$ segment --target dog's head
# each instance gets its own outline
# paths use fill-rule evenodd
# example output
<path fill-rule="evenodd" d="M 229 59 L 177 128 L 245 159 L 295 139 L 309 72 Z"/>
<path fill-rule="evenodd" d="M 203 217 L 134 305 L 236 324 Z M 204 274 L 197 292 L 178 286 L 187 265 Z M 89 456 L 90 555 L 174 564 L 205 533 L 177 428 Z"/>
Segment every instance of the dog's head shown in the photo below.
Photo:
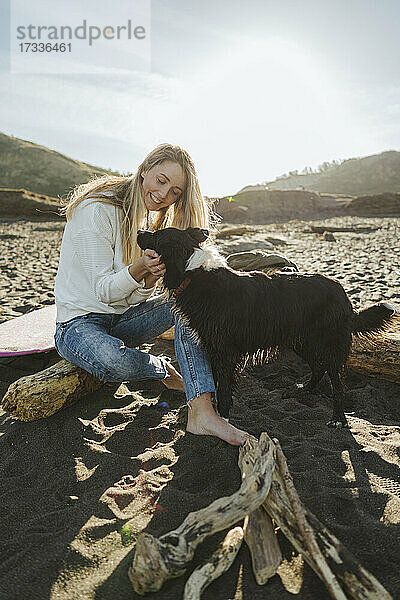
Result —
<path fill-rule="evenodd" d="M 137 243 L 142 250 L 150 249 L 154 250 L 161 256 L 166 268 L 166 273 L 164 277 L 164 284 L 166 288 L 170 290 L 175 289 L 180 285 L 183 280 L 187 262 L 193 253 L 195 249 L 199 248 L 199 244 L 205 241 L 208 237 L 208 230 L 192 227 L 185 230 L 180 230 L 172 227 L 151 232 L 139 230 L 137 234 Z"/>

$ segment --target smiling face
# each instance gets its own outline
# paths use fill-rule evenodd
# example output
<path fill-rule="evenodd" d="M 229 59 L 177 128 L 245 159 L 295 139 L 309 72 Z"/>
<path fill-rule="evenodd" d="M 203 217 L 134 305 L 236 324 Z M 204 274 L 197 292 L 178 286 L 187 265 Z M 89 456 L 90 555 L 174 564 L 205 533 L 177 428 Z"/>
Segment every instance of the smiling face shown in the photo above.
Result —
<path fill-rule="evenodd" d="M 145 205 L 148 211 L 158 211 L 175 203 L 179 198 L 184 190 L 185 182 L 185 176 L 182 168 L 178 163 L 167 160 L 156 165 L 147 171 L 141 174 L 143 195 Z"/>

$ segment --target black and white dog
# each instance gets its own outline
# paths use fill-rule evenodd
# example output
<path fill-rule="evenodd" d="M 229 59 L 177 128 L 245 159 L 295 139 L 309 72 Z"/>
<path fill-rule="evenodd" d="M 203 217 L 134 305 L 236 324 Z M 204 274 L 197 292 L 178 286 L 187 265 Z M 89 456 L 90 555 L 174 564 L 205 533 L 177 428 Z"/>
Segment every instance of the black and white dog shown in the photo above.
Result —
<path fill-rule="evenodd" d="M 341 376 L 350 351 L 352 336 L 381 332 L 398 318 L 394 307 L 385 303 L 377 304 L 359 312 L 355 311 L 342 286 L 336 281 L 320 274 L 276 273 L 269 275 L 259 272 L 238 272 L 228 267 L 225 260 L 212 245 L 199 246 L 208 238 L 208 231 L 200 228 L 190 228 L 183 230 L 168 228 L 156 232 L 138 231 L 137 244 L 143 249 L 152 249 L 161 255 L 166 267 L 164 285 L 175 297 L 175 310 L 195 333 L 209 358 L 217 391 L 217 407 L 221 416 L 228 417 L 232 399 L 232 388 L 244 359 L 253 356 L 260 351 L 277 351 L 291 348 L 308 363 L 312 371 L 311 379 L 305 389 L 312 390 L 327 372 L 332 385 L 333 399 L 333 413 L 328 425 L 332 427 L 348 427 L 343 410 L 343 388 Z"/>

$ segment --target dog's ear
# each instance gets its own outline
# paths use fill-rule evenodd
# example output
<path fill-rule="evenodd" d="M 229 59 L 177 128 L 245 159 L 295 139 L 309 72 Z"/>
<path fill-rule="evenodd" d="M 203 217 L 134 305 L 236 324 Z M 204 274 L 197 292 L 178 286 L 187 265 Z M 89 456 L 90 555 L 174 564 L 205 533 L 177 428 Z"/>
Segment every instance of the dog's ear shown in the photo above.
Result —
<path fill-rule="evenodd" d="M 137 232 L 137 236 L 136 240 L 139 247 L 143 250 L 145 250 L 149 248 L 151 249 L 155 249 L 154 246 L 154 233 L 146 230 L 138 230 Z"/>
<path fill-rule="evenodd" d="M 163 279 L 165 287 L 169 290 L 174 290 L 182 283 L 188 258 L 188 252 L 183 248 L 175 248 L 170 248 L 162 254 L 162 260 L 166 267 L 166 272 Z"/>
<path fill-rule="evenodd" d="M 205 229 L 191 227 L 186 230 L 193 239 L 198 243 L 204 242 L 209 236 L 209 231 Z"/>

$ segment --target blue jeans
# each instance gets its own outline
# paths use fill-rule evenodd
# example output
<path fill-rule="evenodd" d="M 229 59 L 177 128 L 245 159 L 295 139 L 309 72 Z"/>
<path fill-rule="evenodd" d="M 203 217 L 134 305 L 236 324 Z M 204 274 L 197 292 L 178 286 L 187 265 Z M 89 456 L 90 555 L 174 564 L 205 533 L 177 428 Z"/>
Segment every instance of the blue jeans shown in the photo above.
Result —
<path fill-rule="evenodd" d="M 149 354 L 139 350 L 135 347 L 154 338 L 175 325 L 175 351 L 180 367 L 188 404 L 195 397 L 207 392 L 214 393 L 215 389 L 211 369 L 204 351 L 195 341 L 191 333 L 172 312 L 172 302 L 161 298 L 154 298 L 130 308 L 122 314 L 90 313 L 76 317 L 64 323 L 56 323 L 55 345 L 59 354 L 68 361 L 84 369 L 103 381 L 116 382 L 144 379 L 163 379 L 167 376 L 166 359 Z"/>

